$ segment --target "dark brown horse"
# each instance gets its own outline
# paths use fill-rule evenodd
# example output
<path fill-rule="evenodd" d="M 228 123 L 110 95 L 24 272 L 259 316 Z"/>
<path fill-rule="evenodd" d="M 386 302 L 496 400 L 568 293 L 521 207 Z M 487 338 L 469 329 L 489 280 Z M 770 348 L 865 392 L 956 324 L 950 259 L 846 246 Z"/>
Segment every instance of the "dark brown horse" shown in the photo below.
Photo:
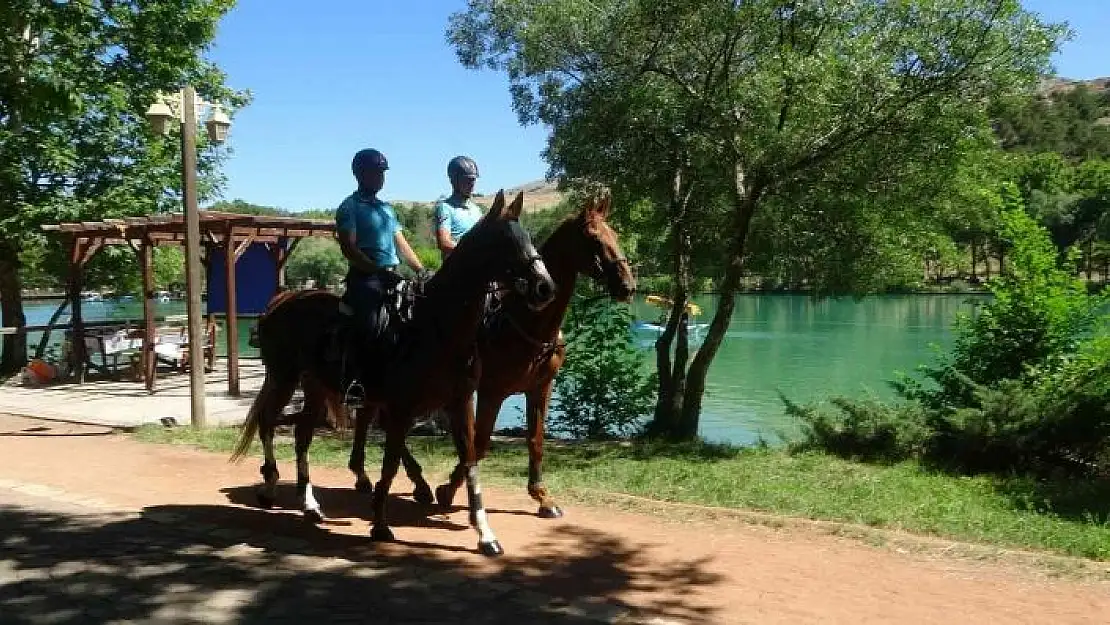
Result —
<path fill-rule="evenodd" d="M 378 363 L 374 377 L 361 376 L 367 404 L 376 408 L 386 437 L 381 479 L 374 491 L 372 539 L 393 540 L 386 518 L 386 498 L 406 448 L 404 440 L 416 417 L 447 406 L 464 407 L 476 388 L 481 369 L 475 343 L 490 282 L 504 282 L 532 308 L 541 309 L 553 300 L 556 289 L 543 261 L 518 221 L 524 194 L 519 194 L 508 208 L 500 191 L 490 211 L 461 241 L 415 302 L 412 320 L 403 328 L 397 352 L 386 362 Z M 259 433 L 265 457 L 261 472 L 265 481 L 259 493 L 261 504 L 272 504 L 278 477 L 273 445 L 275 423 L 300 380 L 305 394 L 304 409 L 294 423 L 299 491 L 306 516 L 323 519 L 309 480 L 307 452 L 321 413 L 340 404 L 346 378 L 323 359 L 330 326 L 344 321 L 344 306 L 335 295 L 310 292 L 278 301 L 258 323 L 258 342 L 266 373 L 263 385 L 251 408 L 232 460 L 245 456 L 255 432 Z M 492 556 L 502 551 L 487 521 L 480 494 L 476 467 L 467 477 L 471 506 L 471 523 L 479 532 L 479 550 Z"/>
<path fill-rule="evenodd" d="M 441 505 L 449 506 L 466 477 L 468 468 L 485 457 L 498 413 L 505 399 L 516 393 L 525 393 L 529 456 L 528 493 L 540 504 L 539 517 L 556 518 L 563 514 L 549 495 L 542 479 L 544 427 L 555 376 L 564 362 L 565 348 L 560 331 L 578 275 L 588 276 L 604 286 L 611 297 L 625 302 L 635 290 L 635 280 L 614 232 L 607 222 L 611 202 L 607 197 L 597 204 L 592 199 L 580 213 L 562 223 L 541 246 L 540 251 L 556 284 L 556 301 L 539 311 L 529 308 L 523 298 L 506 296 L 502 311 L 493 318 L 501 322 L 479 338 L 479 352 L 482 364 L 477 401 L 477 423 L 473 416 L 473 399 L 465 406 L 455 406 L 451 415 L 452 431 L 460 460 L 449 482 L 436 489 L 436 498 Z M 369 420 L 360 418 L 356 424 L 356 434 L 350 467 L 365 488 L 362 449 Z M 419 466 L 406 452 L 405 469 L 416 486 L 417 500 L 425 500 L 430 489 L 421 474 Z"/>

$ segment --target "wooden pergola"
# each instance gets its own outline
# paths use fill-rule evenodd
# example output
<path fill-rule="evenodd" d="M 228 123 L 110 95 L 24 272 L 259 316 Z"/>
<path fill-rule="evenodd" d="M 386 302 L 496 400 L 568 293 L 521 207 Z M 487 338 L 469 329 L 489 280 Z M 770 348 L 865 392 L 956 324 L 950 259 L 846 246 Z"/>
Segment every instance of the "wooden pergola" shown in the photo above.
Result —
<path fill-rule="evenodd" d="M 75 373 L 79 383 L 84 382 L 86 354 L 81 306 L 84 268 L 98 251 L 109 245 L 127 245 L 138 255 L 142 274 L 144 316 L 141 361 L 147 391 L 154 391 L 156 359 L 155 351 L 154 288 L 152 262 L 154 245 L 184 245 L 185 225 L 182 213 L 166 213 L 146 216 L 88 222 L 43 225 L 43 230 L 60 234 L 71 252 L 67 291 L 71 311 Z M 263 244 L 274 258 L 279 288 L 284 285 L 284 268 L 292 251 L 303 238 L 313 236 L 334 237 L 335 225 L 333 221 L 288 217 L 258 216 L 200 210 L 200 229 L 203 248 L 202 262 L 206 264 L 217 252 L 225 255 L 227 310 L 226 315 L 229 394 L 239 395 L 239 358 L 235 269 L 237 261 L 252 244 Z M 189 366 L 203 366 L 203 363 L 189 363 Z"/>

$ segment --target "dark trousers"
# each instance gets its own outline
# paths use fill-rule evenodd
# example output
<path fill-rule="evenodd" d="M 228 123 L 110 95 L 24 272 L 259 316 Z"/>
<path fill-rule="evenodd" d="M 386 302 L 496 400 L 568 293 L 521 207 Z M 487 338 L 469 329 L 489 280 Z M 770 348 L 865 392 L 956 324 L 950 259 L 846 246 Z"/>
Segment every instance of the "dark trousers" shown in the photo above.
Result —
<path fill-rule="evenodd" d="M 387 297 L 393 292 L 400 280 L 399 275 L 389 269 L 381 269 L 369 274 L 351 268 L 346 277 L 346 291 L 344 295 L 344 301 L 353 308 L 356 321 L 355 325 L 361 345 L 375 352 L 388 331 L 390 319 L 387 304 Z"/>

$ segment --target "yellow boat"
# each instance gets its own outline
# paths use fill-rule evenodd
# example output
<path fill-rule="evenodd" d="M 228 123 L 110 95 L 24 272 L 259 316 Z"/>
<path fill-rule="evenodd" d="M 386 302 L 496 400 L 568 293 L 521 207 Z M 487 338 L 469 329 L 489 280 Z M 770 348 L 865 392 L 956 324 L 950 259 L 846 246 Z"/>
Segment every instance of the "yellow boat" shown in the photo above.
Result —
<path fill-rule="evenodd" d="M 673 301 L 666 297 L 652 294 L 645 297 L 645 302 L 652 305 L 665 310 L 670 310 L 673 305 Z M 691 301 L 686 303 L 686 312 L 692 316 L 699 316 L 702 312 L 700 306 Z"/>

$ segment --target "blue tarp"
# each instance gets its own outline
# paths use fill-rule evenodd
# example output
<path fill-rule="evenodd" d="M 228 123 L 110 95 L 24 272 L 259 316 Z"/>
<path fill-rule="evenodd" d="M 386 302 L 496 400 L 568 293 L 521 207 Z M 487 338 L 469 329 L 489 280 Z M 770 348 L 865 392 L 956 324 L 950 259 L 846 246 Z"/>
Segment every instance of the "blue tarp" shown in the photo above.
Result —
<path fill-rule="evenodd" d="M 259 315 L 264 311 L 267 304 L 277 291 L 277 279 L 276 262 L 264 243 L 252 243 L 236 263 L 236 291 L 237 315 Z M 222 249 L 214 248 L 207 265 L 207 313 L 223 314 L 227 312 L 226 289 L 225 254 Z"/>

